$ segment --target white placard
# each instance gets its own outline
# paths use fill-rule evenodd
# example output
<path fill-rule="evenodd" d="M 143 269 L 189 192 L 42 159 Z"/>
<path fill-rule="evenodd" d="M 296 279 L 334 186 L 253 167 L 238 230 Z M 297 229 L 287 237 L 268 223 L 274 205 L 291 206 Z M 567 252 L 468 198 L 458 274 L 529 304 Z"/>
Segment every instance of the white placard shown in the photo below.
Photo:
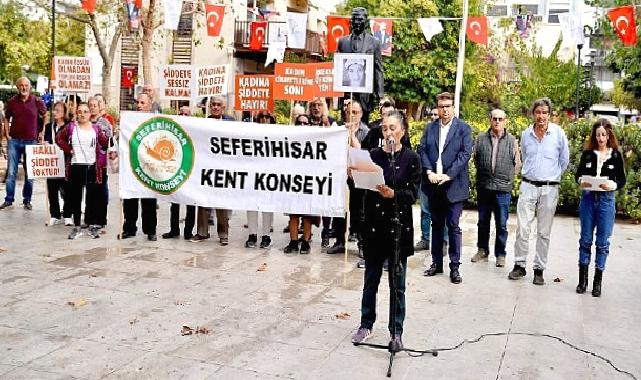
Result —
<path fill-rule="evenodd" d="M 295 49 L 305 49 L 306 36 L 307 30 L 307 19 L 308 15 L 304 13 L 287 12 L 287 21 L 289 30 L 288 37 L 287 47 Z"/>
<path fill-rule="evenodd" d="M 59 91 L 66 93 L 91 93 L 92 89 L 92 71 L 91 58 L 83 57 L 56 56 L 53 63 L 54 69 L 54 80 L 53 86 Z"/>
<path fill-rule="evenodd" d="M 334 91 L 342 92 L 363 93 L 373 93 L 373 68 L 374 64 L 373 55 L 369 54 L 337 53 L 334 56 Z"/>
<path fill-rule="evenodd" d="M 49 144 L 45 145 L 27 145 L 25 149 L 27 169 L 27 177 L 31 179 L 38 178 L 54 178 L 65 177 L 65 164 L 63 151 L 56 144 Z"/>
<path fill-rule="evenodd" d="M 190 65 L 178 64 L 180 65 L 168 65 L 160 66 L 159 81 L 160 94 L 159 95 L 161 99 L 178 100 L 190 100 L 195 97 L 197 89 L 198 82 L 192 66 Z"/>
<path fill-rule="evenodd" d="M 156 198 L 162 201 L 218 208 L 330 216 L 343 216 L 347 167 L 347 130 L 343 127 L 325 128 L 258 124 L 169 115 L 161 116 L 146 113 L 122 112 L 120 129 L 120 158 L 119 189 L 121 198 Z"/>
<path fill-rule="evenodd" d="M 227 94 L 228 89 L 229 65 L 214 65 L 212 66 L 205 66 L 197 68 L 198 78 L 198 88 L 197 97 L 202 97 L 223 96 Z"/>

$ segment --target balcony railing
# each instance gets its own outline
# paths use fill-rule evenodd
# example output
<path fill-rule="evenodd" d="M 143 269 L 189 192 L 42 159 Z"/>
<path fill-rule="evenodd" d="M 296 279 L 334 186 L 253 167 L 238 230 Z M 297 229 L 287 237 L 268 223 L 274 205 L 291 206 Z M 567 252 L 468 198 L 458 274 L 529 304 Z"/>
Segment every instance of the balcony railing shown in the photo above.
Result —
<path fill-rule="evenodd" d="M 252 21 L 235 21 L 234 42 L 236 50 L 248 50 L 251 36 L 251 25 Z M 320 34 L 307 30 L 306 33 L 305 52 L 315 55 L 322 55 L 322 50 L 321 38 Z M 262 50 L 266 51 L 269 46 L 269 37 L 270 31 L 276 30 L 278 29 L 270 26 L 272 24 L 285 24 L 285 21 L 269 21 L 269 22 Z M 289 49 L 295 51 L 301 51 L 301 49 Z"/>

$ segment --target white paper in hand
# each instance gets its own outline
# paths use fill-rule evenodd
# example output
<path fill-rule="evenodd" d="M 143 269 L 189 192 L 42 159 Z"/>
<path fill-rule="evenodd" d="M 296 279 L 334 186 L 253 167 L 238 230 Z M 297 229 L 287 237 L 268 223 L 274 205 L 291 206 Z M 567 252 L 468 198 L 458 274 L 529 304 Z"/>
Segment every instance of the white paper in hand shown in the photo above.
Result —
<path fill-rule="evenodd" d="M 366 189 L 374 191 L 378 191 L 375 186 L 386 184 L 385 183 L 383 175 L 383 170 L 378 167 L 378 170 L 372 171 L 362 171 L 352 170 L 352 177 L 354 181 L 355 187 L 361 189 Z"/>

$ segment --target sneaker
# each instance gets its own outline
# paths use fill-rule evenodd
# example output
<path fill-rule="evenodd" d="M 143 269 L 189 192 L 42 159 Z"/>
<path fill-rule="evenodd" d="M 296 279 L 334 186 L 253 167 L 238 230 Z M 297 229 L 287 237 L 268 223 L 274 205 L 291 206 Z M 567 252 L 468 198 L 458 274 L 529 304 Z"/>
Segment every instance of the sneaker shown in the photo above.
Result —
<path fill-rule="evenodd" d="M 497 256 L 496 259 L 496 267 L 504 267 L 505 265 L 505 256 Z"/>
<path fill-rule="evenodd" d="M 50 226 L 59 225 L 63 223 L 62 219 L 51 217 L 47 225 Z"/>
<path fill-rule="evenodd" d="M 326 251 L 327 254 L 336 254 L 345 253 L 345 247 L 344 243 L 341 243 L 337 241 L 333 246 Z"/>
<path fill-rule="evenodd" d="M 227 237 L 222 237 L 219 239 L 221 246 L 227 246 L 229 243 L 229 241 Z"/>
<path fill-rule="evenodd" d="M 4 209 L 11 208 L 13 204 L 9 202 L 6 202 L 6 201 L 0 205 L 0 210 Z"/>
<path fill-rule="evenodd" d="M 270 248 L 272 243 L 271 240 L 270 236 L 266 235 L 265 235 L 261 237 L 260 249 L 266 249 Z"/>
<path fill-rule="evenodd" d="M 352 342 L 355 346 L 362 343 L 371 337 L 372 333 L 373 332 L 369 329 L 362 327 L 360 327 L 355 333 L 352 337 Z"/>
<path fill-rule="evenodd" d="M 386 259 L 383 264 L 383 270 L 385 271 L 389 271 L 389 263 L 387 259 Z"/>
<path fill-rule="evenodd" d="M 73 224 L 73 219 L 71 218 L 64 218 L 64 225 L 67 226 L 73 226 L 74 222 Z"/>
<path fill-rule="evenodd" d="M 309 254 L 311 248 L 309 242 L 305 240 L 302 240 L 300 248 L 300 254 Z"/>
<path fill-rule="evenodd" d="M 403 350 L 403 344 L 402 339 L 400 334 L 395 334 L 391 339 L 389 343 L 389 348 L 391 352 L 399 352 Z"/>
<path fill-rule="evenodd" d="M 428 240 L 420 239 L 416 244 L 414 248 L 415 251 L 429 250 L 430 245 L 430 241 Z"/>
<path fill-rule="evenodd" d="M 516 280 L 520 279 L 526 275 L 526 268 L 522 267 L 517 264 L 515 264 L 513 270 L 509 273 L 508 278 L 512 280 Z"/>
<path fill-rule="evenodd" d="M 32 210 L 32 204 L 29 202 L 25 202 L 23 205 L 24 209 L 27 210 Z"/>
<path fill-rule="evenodd" d="M 534 269 L 534 273 L 533 284 L 538 285 L 544 285 L 545 283 L 545 281 L 543 277 L 543 270 L 539 269 Z"/>
<path fill-rule="evenodd" d="M 329 238 L 322 238 L 321 243 L 321 248 L 323 248 L 324 249 L 329 247 L 330 245 L 330 243 Z"/>
<path fill-rule="evenodd" d="M 475 263 L 476 262 L 486 262 L 488 261 L 488 257 L 489 255 L 486 250 L 482 249 L 478 249 L 477 253 L 471 258 L 471 262 Z"/>
<path fill-rule="evenodd" d="M 245 247 L 248 248 L 256 248 L 257 242 L 257 235 L 255 234 L 250 234 L 246 242 L 245 243 Z"/>
<path fill-rule="evenodd" d="M 100 237 L 100 226 L 90 226 L 89 229 L 89 236 L 91 236 L 91 238 L 96 239 Z"/>
<path fill-rule="evenodd" d="M 365 259 L 359 259 L 359 261 L 357 263 L 357 268 L 362 269 L 363 269 L 367 266 L 366 265 Z"/>
<path fill-rule="evenodd" d="M 72 230 L 68 236 L 68 239 L 73 240 L 74 240 L 81 236 L 82 235 L 82 231 L 80 227 L 81 226 L 74 226 Z"/>
<path fill-rule="evenodd" d="M 196 243 L 201 242 L 210 238 L 210 234 L 207 234 L 207 236 L 196 234 L 190 240 L 190 242 Z"/>
<path fill-rule="evenodd" d="M 291 240 L 289 244 L 283 249 L 284 253 L 296 253 L 299 251 L 299 247 L 298 240 Z"/>

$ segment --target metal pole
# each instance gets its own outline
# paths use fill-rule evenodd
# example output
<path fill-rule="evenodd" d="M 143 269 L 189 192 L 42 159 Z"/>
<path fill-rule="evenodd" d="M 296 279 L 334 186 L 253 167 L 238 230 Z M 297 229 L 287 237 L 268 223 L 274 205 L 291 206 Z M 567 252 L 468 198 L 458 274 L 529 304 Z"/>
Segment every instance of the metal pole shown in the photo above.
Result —
<path fill-rule="evenodd" d="M 588 110 L 590 110 L 592 106 L 593 98 L 593 71 L 595 63 L 594 60 L 595 58 L 593 57 L 591 62 L 590 65 L 590 76 L 589 81 L 590 79 L 590 84 L 589 89 L 590 87 L 589 102 L 589 106 Z"/>
<path fill-rule="evenodd" d="M 580 72 L 581 66 L 581 50 L 583 46 L 583 44 L 579 44 L 577 45 L 578 51 L 577 72 L 576 98 L 575 113 L 575 120 L 579 118 L 579 96 L 580 80 L 581 76 Z"/>
<path fill-rule="evenodd" d="M 462 86 L 465 54 L 466 30 L 468 14 L 468 6 L 469 0 L 464 0 L 463 7 L 463 16 L 461 22 L 459 37 L 459 49 L 457 63 L 457 68 L 455 88 L 454 113 L 455 117 L 459 117 L 460 102 L 460 98 Z"/>

